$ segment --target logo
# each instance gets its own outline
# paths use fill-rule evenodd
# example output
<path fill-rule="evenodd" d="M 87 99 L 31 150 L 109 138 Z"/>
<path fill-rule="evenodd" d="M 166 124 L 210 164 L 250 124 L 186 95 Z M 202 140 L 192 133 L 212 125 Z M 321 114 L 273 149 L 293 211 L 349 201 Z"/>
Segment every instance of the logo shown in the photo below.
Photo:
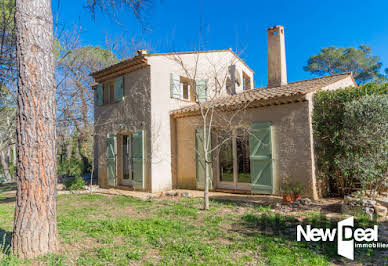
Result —
<path fill-rule="evenodd" d="M 354 216 L 338 222 L 337 228 L 330 229 L 328 228 L 312 228 L 311 225 L 306 225 L 305 230 L 302 225 L 297 225 L 297 241 L 302 241 L 302 236 L 305 241 L 311 241 L 315 242 L 320 241 L 335 241 L 335 237 L 337 234 L 337 253 L 342 256 L 351 260 L 354 260 L 354 251 L 355 247 L 380 248 L 388 248 L 388 244 L 384 243 L 378 242 L 378 226 L 376 225 L 372 228 L 358 228 L 354 229 Z M 358 243 L 360 242 L 376 242 L 378 243 Z"/>

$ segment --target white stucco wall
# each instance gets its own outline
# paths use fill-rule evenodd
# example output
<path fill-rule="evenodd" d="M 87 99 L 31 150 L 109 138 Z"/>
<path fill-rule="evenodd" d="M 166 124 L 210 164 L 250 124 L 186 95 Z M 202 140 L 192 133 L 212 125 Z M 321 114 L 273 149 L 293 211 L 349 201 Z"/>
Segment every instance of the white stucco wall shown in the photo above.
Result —
<path fill-rule="evenodd" d="M 208 91 L 214 98 L 214 85 L 215 75 L 219 79 L 225 79 L 228 74 L 229 65 L 234 64 L 238 72 L 240 71 L 242 80 L 242 70 L 251 77 L 251 85 L 253 89 L 253 72 L 230 51 L 221 51 L 215 52 L 192 54 L 164 55 L 151 55 L 147 56 L 148 63 L 151 67 L 151 135 L 152 163 L 151 161 L 152 173 L 151 190 L 154 192 L 171 189 L 173 182 L 171 164 L 171 124 L 169 112 L 194 103 L 182 100 L 174 99 L 170 97 L 170 75 L 173 73 L 184 77 L 208 80 Z M 217 93 L 216 96 L 227 95 L 225 88 L 225 82 L 223 82 L 223 88 L 221 88 L 221 93 Z M 240 85 L 235 91 L 242 92 L 242 81 Z M 183 66 L 178 63 L 177 59 L 183 62 Z M 198 62 L 195 67 L 197 57 L 198 55 Z"/>

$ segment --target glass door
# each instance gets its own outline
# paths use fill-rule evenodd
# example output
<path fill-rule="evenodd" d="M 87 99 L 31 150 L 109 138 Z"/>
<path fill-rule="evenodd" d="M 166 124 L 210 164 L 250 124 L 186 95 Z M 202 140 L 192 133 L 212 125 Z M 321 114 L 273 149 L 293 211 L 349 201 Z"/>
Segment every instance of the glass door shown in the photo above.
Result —
<path fill-rule="evenodd" d="M 217 188 L 237 190 L 249 190 L 251 181 L 250 172 L 250 165 L 249 136 L 247 130 L 243 129 L 235 129 L 229 137 L 225 132 L 218 131 L 218 143 L 222 143 L 220 146 L 218 156 L 218 177 Z"/>
<path fill-rule="evenodd" d="M 219 179 L 220 183 L 234 183 L 234 176 L 233 169 L 234 171 L 233 162 L 233 143 L 231 138 L 224 143 L 222 144 L 220 148 L 219 159 Z"/>
<path fill-rule="evenodd" d="M 122 160 L 123 172 L 122 179 L 121 181 L 122 185 L 131 185 L 132 183 L 132 169 L 131 150 L 131 135 L 123 135 L 122 142 Z"/>
<path fill-rule="evenodd" d="M 249 138 L 249 134 L 247 129 L 237 129 L 235 132 L 235 145 L 236 149 L 235 153 L 236 167 L 236 189 L 246 190 L 250 189 L 251 178 L 250 169 L 250 159 Z"/>

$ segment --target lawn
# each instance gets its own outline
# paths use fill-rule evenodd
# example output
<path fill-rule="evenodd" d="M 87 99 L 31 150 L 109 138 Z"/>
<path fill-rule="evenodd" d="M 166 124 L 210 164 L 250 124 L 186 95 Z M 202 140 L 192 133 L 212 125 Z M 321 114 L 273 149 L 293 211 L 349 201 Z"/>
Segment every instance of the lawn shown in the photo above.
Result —
<path fill-rule="evenodd" d="M 343 261 L 336 253 L 336 245 L 299 243 L 295 241 L 295 226 L 298 222 L 291 216 L 275 215 L 270 206 L 257 206 L 229 201 L 211 201 L 211 208 L 208 212 L 201 210 L 202 200 L 195 198 L 184 198 L 144 201 L 125 196 L 113 196 L 94 194 L 70 194 L 58 196 L 58 226 L 62 249 L 58 253 L 48 255 L 32 260 L 21 261 L 4 250 L 0 255 L 0 264 L 5 265 L 28 264 L 67 265 L 95 265 L 162 264 L 166 265 L 213 264 L 223 265 L 228 264 L 244 265 L 248 264 L 295 265 L 326 265 Z M 0 236 L 6 239 L 2 248 L 9 242 L 13 219 L 14 203 L 6 193 L 7 188 L 0 185 Z M 376 254 L 366 249 L 359 257 L 372 261 Z M 305 222 L 316 222 L 316 214 L 310 212 Z M 326 225 L 331 225 L 326 221 Z"/>

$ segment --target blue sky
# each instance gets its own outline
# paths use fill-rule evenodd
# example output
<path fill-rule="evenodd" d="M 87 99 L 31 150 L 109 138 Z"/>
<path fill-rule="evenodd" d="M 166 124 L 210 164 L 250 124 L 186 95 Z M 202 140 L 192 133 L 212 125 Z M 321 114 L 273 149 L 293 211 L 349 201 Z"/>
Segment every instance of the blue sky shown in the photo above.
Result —
<path fill-rule="evenodd" d="M 133 37 L 143 40 L 157 52 L 180 51 L 193 50 L 197 48 L 200 29 L 202 27 L 203 50 L 231 48 L 239 53 L 246 62 L 255 72 L 255 87 L 265 86 L 267 81 L 267 53 L 266 28 L 276 25 L 281 25 L 285 27 L 288 80 L 293 81 L 313 77 L 302 69 L 310 55 L 317 54 L 322 47 L 327 47 L 331 45 L 346 47 L 364 44 L 372 46 L 374 55 L 379 55 L 384 68 L 388 66 L 388 1 L 384 0 L 374 1 L 363 1 L 359 0 L 347 1 L 334 0 L 316 1 L 301 1 L 297 0 L 291 1 L 250 1 L 246 0 L 232 1 L 204 0 L 200 1 L 188 0 L 154 0 L 154 5 L 145 12 L 145 25 L 149 29 L 145 30 L 132 14 L 127 11 L 119 14 L 120 25 L 104 14 L 97 12 L 95 21 L 91 17 L 89 11 L 84 8 L 85 0 L 53 0 L 53 6 L 54 14 L 62 27 L 70 29 L 79 24 L 82 28 L 81 37 L 83 44 L 105 46 L 105 37 L 113 39 L 119 36 L 129 39 Z"/>

